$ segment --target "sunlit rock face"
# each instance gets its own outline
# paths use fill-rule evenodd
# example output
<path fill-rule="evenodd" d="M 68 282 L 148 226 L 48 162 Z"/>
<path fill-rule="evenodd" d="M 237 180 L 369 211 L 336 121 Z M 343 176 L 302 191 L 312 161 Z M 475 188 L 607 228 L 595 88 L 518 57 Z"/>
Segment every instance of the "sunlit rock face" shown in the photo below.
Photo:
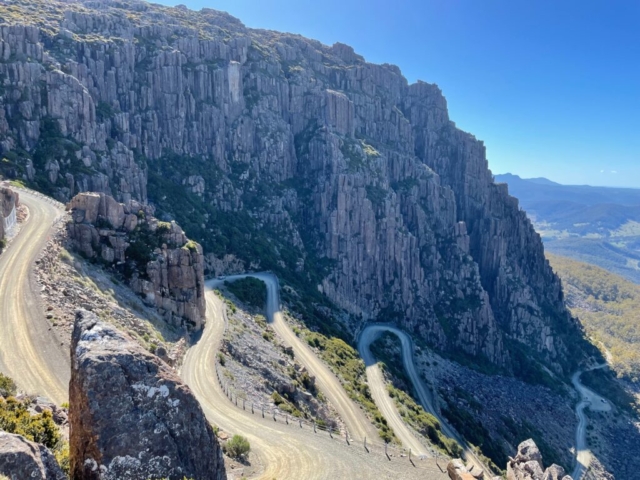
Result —
<path fill-rule="evenodd" d="M 32 2 L 15 7 L 0 30 L 0 78 L 4 94 L 0 97 L 0 152 L 15 152 L 10 167 L 15 175 L 34 181 L 63 200 L 87 190 L 111 194 L 120 203 L 151 201 L 179 220 L 189 235 L 204 244 L 205 265 L 217 273 L 270 267 L 280 274 L 292 273 L 352 315 L 351 328 L 371 320 L 395 322 L 437 348 L 485 359 L 508 370 L 520 370 L 525 359 L 536 358 L 558 373 L 570 372 L 583 356 L 579 328 L 564 306 L 561 285 L 544 258 L 542 242 L 504 185 L 494 184 L 483 143 L 457 128 L 449 118 L 445 98 L 437 85 L 420 82 L 410 85 L 396 66 L 370 64 L 343 43 L 329 46 L 296 35 L 249 29 L 229 15 L 205 8 L 198 12 L 131 1 Z"/>
<path fill-rule="evenodd" d="M 145 350 L 135 341 L 89 312 L 79 311 L 76 316 L 71 347 L 72 370 L 69 393 L 71 478 L 89 480 L 135 480 L 143 478 L 194 478 L 206 480 L 225 480 L 226 476 L 220 445 L 200 406 L 190 390 L 167 364 Z"/>

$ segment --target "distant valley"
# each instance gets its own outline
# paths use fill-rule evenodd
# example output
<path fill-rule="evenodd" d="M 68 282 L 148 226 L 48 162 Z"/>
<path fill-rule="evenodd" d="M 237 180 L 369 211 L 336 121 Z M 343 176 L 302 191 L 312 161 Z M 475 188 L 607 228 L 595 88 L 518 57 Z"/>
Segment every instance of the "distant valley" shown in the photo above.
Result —
<path fill-rule="evenodd" d="M 495 175 L 495 182 L 508 184 L 510 193 L 519 199 L 521 207 L 525 210 L 543 239 L 546 251 L 559 255 L 594 264 L 624 277 L 636 283 L 640 283 L 640 189 L 635 189 L 562 185 L 543 178 L 523 179 L 515 174 Z"/>

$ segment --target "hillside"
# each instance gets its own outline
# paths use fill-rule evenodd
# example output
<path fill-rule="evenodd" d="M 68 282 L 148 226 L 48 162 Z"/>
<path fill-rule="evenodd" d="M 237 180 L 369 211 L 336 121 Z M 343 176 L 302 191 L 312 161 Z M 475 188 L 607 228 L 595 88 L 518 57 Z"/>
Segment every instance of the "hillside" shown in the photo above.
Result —
<path fill-rule="evenodd" d="M 495 175 L 495 182 L 508 184 L 510 193 L 519 199 L 520 204 L 534 224 L 536 231 L 544 238 L 545 250 L 555 254 L 594 264 L 621 276 L 640 285 L 640 189 L 616 188 L 563 185 L 544 179 L 523 179 L 513 174 Z"/>
<path fill-rule="evenodd" d="M 597 341 L 601 342 L 612 355 L 612 366 L 618 375 L 634 382 L 640 381 L 640 286 L 596 266 L 553 255 L 547 255 L 552 266 L 562 279 L 566 294 L 567 302 L 573 314 L 578 316 L 590 335 Z"/>

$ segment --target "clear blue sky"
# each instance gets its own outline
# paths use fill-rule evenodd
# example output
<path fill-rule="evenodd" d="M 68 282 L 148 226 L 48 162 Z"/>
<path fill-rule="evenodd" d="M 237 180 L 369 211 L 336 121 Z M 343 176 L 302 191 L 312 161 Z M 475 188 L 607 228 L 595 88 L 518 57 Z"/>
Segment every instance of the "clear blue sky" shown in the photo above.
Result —
<path fill-rule="evenodd" d="M 226 11 L 242 20 L 246 26 L 298 33 L 330 45 L 337 41 L 351 45 L 370 62 L 397 64 L 411 82 L 419 79 L 438 84 L 447 98 L 451 117 L 459 126 L 485 141 L 490 165 L 494 173 L 512 172 L 525 177 L 544 176 L 561 183 L 640 187 L 640 0 L 394 0 L 161 0 L 168 5 L 182 3 L 193 9 L 207 7 Z"/>

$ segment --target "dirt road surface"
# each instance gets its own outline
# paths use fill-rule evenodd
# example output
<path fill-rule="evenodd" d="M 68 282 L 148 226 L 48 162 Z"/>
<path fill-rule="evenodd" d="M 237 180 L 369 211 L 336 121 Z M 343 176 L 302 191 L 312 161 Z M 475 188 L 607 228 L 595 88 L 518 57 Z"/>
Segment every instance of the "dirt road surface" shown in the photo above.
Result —
<path fill-rule="evenodd" d="M 454 439 L 463 447 L 466 460 L 475 464 L 483 470 L 488 478 L 492 478 L 493 474 L 477 457 L 460 435 L 449 426 L 445 419 L 441 418 L 433 405 L 430 393 L 418 373 L 413 358 L 413 344 L 410 337 L 403 331 L 392 325 L 378 324 L 369 324 L 361 331 L 358 343 L 358 347 L 362 355 L 368 351 L 370 343 L 381 333 L 388 332 L 395 334 L 401 340 L 403 363 L 404 368 L 412 383 L 421 405 L 429 413 L 436 417 L 440 423 L 444 434 Z M 376 363 L 372 355 L 365 359 L 367 366 L 367 374 L 369 386 L 375 398 L 380 398 L 382 402 L 390 402 L 389 408 L 395 412 L 386 417 L 388 422 L 393 422 L 395 414 L 401 419 L 388 395 L 384 381 L 381 374 L 369 376 L 369 372 L 374 370 L 369 367 Z M 400 434 L 404 437 L 411 435 L 410 431 Z M 402 431 L 398 425 L 398 431 Z M 408 430 L 405 424 L 404 428 Z"/>
<path fill-rule="evenodd" d="M 350 399 L 338 379 L 322 360 L 320 360 L 307 344 L 293 332 L 284 319 L 281 309 L 279 294 L 279 284 L 275 275 L 268 273 L 254 273 L 250 274 L 229 276 L 224 280 L 229 281 L 237 280 L 249 276 L 263 280 L 267 286 L 267 317 L 270 324 L 276 333 L 285 344 L 292 347 L 296 359 L 310 372 L 316 377 L 316 384 L 337 410 L 345 424 L 350 437 L 356 440 L 362 440 L 366 437 L 370 440 L 379 438 L 377 431 L 365 415 L 360 406 Z M 216 279 L 210 284 L 215 286 Z"/>
<path fill-rule="evenodd" d="M 612 408 L 608 401 L 583 385 L 580 380 L 580 377 L 584 371 L 588 371 L 603 368 L 608 364 L 601 364 L 586 370 L 576 372 L 572 377 L 572 382 L 575 388 L 579 393 L 581 400 L 576 406 L 575 410 L 579 421 L 576 431 L 576 465 L 572 474 L 573 480 L 581 480 L 583 475 L 587 470 L 592 460 L 592 454 L 587 443 L 586 435 L 588 420 L 584 411 L 588 407 L 593 411 L 608 411 Z"/>
<path fill-rule="evenodd" d="M 386 327 L 371 326 L 364 329 L 360 336 L 358 343 L 358 349 L 365 363 L 366 367 L 367 382 L 369 386 L 374 401 L 386 419 L 388 424 L 405 448 L 410 448 L 413 453 L 417 455 L 427 455 L 427 450 L 416 437 L 400 415 L 393 399 L 389 396 L 381 369 L 379 367 L 377 361 L 371 351 L 370 346 L 378 337 L 382 332 L 387 331 Z M 407 349 L 403 348 L 403 355 Z"/>
<path fill-rule="evenodd" d="M 23 225 L 20 232 L 0 258 L 0 371 L 13 378 L 19 389 L 28 393 L 42 395 L 59 404 L 67 400 L 70 371 L 69 351 L 63 348 L 52 330 L 41 306 L 36 284 L 32 276 L 32 268 L 38 255 L 45 245 L 54 222 L 63 212 L 49 200 L 35 194 L 20 190 L 20 201 L 29 208 L 29 217 Z"/>
<path fill-rule="evenodd" d="M 207 291 L 207 321 L 202 338 L 188 351 L 181 369 L 181 376 L 194 392 L 210 421 L 227 432 L 241 434 L 247 437 L 255 454 L 253 462 L 258 471 L 254 478 L 267 479 L 335 479 L 339 478 L 360 479 L 412 479 L 443 480 L 449 477 L 436 466 L 433 459 L 423 460 L 414 468 L 405 457 L 388 459 L 381 454 L 376 455 L 366 452 L 359 442 L 347 446 L 345 439 L 337 436 L 332 440 L 325 434 L 314 434 L 310 429 L 301 429 L 296 426 L 273 421 L 269 416 L 265 419 L 235 406 L 225 395 L 216 378 L 215 359 L 221 343 L 225 326 L 226 306 L 212 291 Z M 214 286 L 216 282 L 208 282 L 208 288 Z"/>

